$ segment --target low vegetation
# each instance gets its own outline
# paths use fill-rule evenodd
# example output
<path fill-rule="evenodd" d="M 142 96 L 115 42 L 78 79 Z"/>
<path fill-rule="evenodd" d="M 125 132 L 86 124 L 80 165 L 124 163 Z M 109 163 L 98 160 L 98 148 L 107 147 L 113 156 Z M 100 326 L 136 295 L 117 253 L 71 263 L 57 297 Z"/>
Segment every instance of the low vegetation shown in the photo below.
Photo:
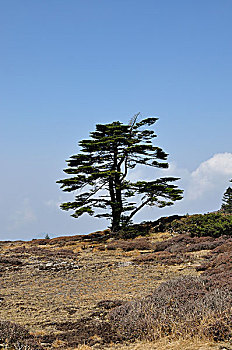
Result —
<path fill-rule="evenodd" d="M 192 236 L 196 236 L 200 237 L 205 236 L 218 237 L 221 235 L 227 235 L 232 236 L 232 215 L 226 215 L 222 213 L 219 212 L 215 213 L 211 213 L 202 215 L 198 214 L 189 216 L 189 215 L 177 220 L 172 221 L 170 225 L 168 225 L 167 229 L 177 233 L 188 233 Z"/>
<path fill-rule="evenodd" d="M 110 320 L 113 328 L 120 336 L 124 340 L 144 339 L 153 340 L 166 336 L 170 336 L 174 338 L 199 336 L 215 340 L 215 341 L 227 339 L 231 337 L 232 322 L 231 315 L 231 308 L 232 292 L 225 289 L 208 289 L 206 284 L 203 278 L 188 276 L 183 276 L 160 284 L 152 294 L 140 300 L 132 301 L 114 309 L 109 315 Z"/>
<path fill-rule="evenodd" d="M 232 234 L 230 226 L 231 216 L 220 213 L 211 214 L 163 218 L 156 221 L 133 226 L 120 238 L 111 237 L 109 230 L 85 236 L 60 237 L 52 239 L 34 240 L 30 242 L 0 242 L 0 273 L 2 281 L 0 289 L 0 349 L 9 350 L 76 349 L 80 350 L 103 349 L 120 349 L 125 350 L 148 349 L 192 349 L 232 349 L 232 319 L 231 315 L 232 295 Z M 223 234 L 219 234 L 219 227 L 223 227 Z M 194 224 L 197 229 L 193 231 Z"/>
<path fill-rule="evenodd" d="M 31 334 L 30 334 L 26 328 L 22 326 L 8 321 L 0 321 L 0 336 L 1 348 L 9 349 L 22 350 L 38 350 L 43 349 L 40 345 L 36 338 Z"/>

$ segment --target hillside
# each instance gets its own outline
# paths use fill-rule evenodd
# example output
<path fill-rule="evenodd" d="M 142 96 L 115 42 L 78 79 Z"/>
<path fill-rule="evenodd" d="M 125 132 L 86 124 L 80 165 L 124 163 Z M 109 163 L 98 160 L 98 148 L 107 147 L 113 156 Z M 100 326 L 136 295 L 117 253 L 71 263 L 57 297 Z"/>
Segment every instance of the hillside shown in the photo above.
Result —
<path fill-rule="evenodd" d="M 147 231 L 148 235 L 125 239 L 112 237 L 109 231 L 98 232 L 85 236 L 74 236 L 40 240 L 9 242 L 0 242 L 0 272 L 1 276 L 0 297 L 0 341 L 2 349 L 119 349 L 216 349 L 232 349 L 232 320 L 231 316 L 232 286 L 232 238 L 230 234 L 197 237 L 188 233 L 177 233 L 156 222 L 156 225 L 149 224 Z M 144 234 L 143 226 L 136 229 Z"/>

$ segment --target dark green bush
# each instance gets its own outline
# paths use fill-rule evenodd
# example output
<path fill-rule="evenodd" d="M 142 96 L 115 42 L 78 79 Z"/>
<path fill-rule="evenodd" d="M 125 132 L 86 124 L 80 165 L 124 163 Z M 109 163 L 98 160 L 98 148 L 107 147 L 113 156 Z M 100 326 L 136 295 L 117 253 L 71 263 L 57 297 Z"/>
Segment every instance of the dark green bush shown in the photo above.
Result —
<path fill-rule="evenodd" d="M 116 236 L 118 238 L 127 239 L 131 239 L 135 238 L 139 236 L 144 236 L 149 235 L 149 230 L 150 232 L 151 226 L 149 222 L 147 223 L 143 223 L 139 224 L 129 225 L 124 227 L 115 234 L 113 235 Z"/>
<path fill-rule="evenodd" d="M 191 234 L 192 237 L 195 236 L 201 237 L 204 236 L 218 237 L 222 235 L 227 235 L 232 236 L 232 215 L 226 215 L 222 213 L 210 213 L 208 214 L 199 214 L 187 216 L 177 220 L 172 221 L 167 228 L 168 231 L 179 233 L 186 233 Z"/>

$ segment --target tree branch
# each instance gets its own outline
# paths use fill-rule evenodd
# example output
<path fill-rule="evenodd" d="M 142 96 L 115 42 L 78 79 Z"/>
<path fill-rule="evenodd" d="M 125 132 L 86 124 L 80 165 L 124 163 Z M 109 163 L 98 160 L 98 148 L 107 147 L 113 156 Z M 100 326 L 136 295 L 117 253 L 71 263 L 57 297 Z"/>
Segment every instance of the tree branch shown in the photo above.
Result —
<path fill-rule="evenodd" d="M 108 181 L 107 179 L 102 185 L 93 191 L 92 192 L 85 200 L 83 203 L 84 206 L 90 198 L 94 195 L 101 189 L 102 189 L 102 188 Z"/>
<path fill-rule="evenodd" d="M 148 199 L 142 203 L 133 211 L 132 212 L 129 216 L 127 221 L 129 222 L 134 215 L 147 204 L 148 204 L 151 199 L 150 198 Z"/>

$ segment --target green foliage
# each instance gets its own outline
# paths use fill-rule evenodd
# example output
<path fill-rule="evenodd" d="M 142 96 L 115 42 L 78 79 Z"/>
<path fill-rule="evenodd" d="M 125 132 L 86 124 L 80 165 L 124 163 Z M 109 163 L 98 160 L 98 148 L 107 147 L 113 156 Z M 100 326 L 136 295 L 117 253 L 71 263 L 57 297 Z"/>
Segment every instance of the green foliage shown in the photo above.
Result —
<path fill-rule="evenodd" d="M 218 237 L 222 235 L 228 235 L 232 236 L 232 215 L 225 215 L 219 212 L 217 213 L 202 214 L 190 215 L 177 220 L 173 220 L 167 229 L 178 233 L 189 233 L 193 236 L 199 236 L 197 237 L 205 236 Z"/>
<path fill-rule="evenodd" d="M 228 187 L 223 196 L 221 210 L 222 211 L 225 213 L 230 214 L 232 214 L 232 191 L 231 187 Z"/>
<path fill-rule="evenodd" d="M 63 171 L 72 177 L 57 181 L 61 186 L 62 190 L 68 192 L 78 191 L 74 201 L 61 204 L 61 209 L 66 210 L 74 210 L 72 216 L 77 218 L 85 213 L 100 218 L 104 217 L 111 220 L 111 227 L 113 231 L 117 232 L 121 227 L 125 227 L 130 223 L 133 216 L 146 205 L 162 207 L 172 205 L 177 200 L 182 199 L 182 191 L 172 184 L 178 178 L 171 177 L 161 178 L 150 181 L 146 181 L 142 180 L 133 182 L 127 179 L 129 170 L 133 169 L 138 165 L 142 165 L 160 168 L 167 168 L 168 164 L 166 161 L 167 155 L 162 149 L 152 144 L 153 140 L 156 136 L 153 130 L 146 129 L 154 124 L 158 118 L 147 118 L 137 123 L 138 114 L 132 118 L 128 125 L 118 121 L 108 124 L 97 124 L 95 131 L 90 133 L 90 139 L 80 141 L 79 144 L 81 149 L 79 153 L 70 157 L 67 161 L 69 167 Z M 141 202 L 138 205 L 130 199 L 136 196 Z"/>
<path fill-rule="evenodd" d="M 117 233 L 117 237 L 119 238 L 126 239 L 130 239 L 135 238 L 139 236 L 145 236 L 149 235 L 149 234 L 151 227 L 148 222 L 143 224 L 137 224 L 125 226 L 120 229 Z"/>
<path fill-rule="evenodd" d="M 50 239 L 50 238 L 48 234 L 46 234 L 45 239 Z"/>

